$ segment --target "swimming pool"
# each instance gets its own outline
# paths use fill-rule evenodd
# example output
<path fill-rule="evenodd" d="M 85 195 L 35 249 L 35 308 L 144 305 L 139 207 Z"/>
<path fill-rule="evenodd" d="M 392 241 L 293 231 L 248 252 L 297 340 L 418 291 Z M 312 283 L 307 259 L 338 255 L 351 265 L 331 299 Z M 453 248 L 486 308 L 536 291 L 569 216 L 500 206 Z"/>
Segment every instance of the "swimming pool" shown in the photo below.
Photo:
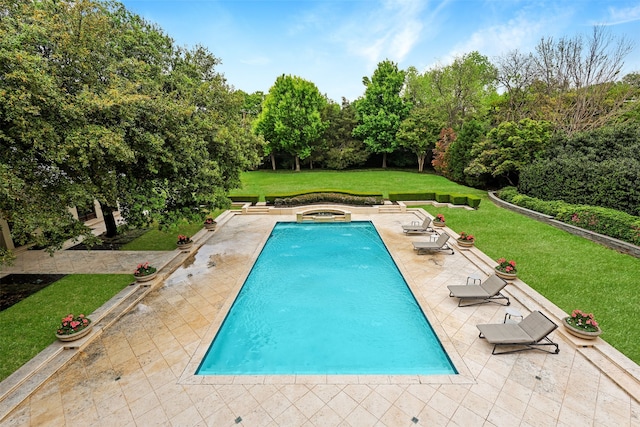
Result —
<path fill-rule="evenodd" d="M 387 374 L 402 375 L 457 374 L 455 369 L 372 223 L 367 221 L 346 223 L 277 223 L 195 374 L 203 375 L 361 374 Z"/>

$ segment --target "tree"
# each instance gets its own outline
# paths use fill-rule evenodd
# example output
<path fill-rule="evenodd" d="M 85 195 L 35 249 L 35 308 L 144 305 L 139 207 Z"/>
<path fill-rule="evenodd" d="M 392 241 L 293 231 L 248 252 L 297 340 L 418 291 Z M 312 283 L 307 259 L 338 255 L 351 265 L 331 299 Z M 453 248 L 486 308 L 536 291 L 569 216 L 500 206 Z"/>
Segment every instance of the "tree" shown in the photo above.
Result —
<path fill-rule="evenodd" d="M 299 77 L 295 76 L 282 75 L 276 79 L 264 101 L 262 111 L 256 121 L 254 127 L 257 133 L 263 135 L 268 144 L 272 160 L 272 165 L 275 171 L 274 153 L 283 150 L 294 157 L 296 171 L 300 171 L 300 160 L 306 159 L 311 153 L 313 144 L 318 141 L 327 125 L 322 119 L 320 113 L 326 101 L 314 84 Z"/>
<path fill-rule="evenodd" d="M 523 54 L 516 50 L 507 53 L 501 56 L 497 60 L 497 80 L 504 90 L 503 98 L 504 102 L 504 108 L 500 108 L 498 121 L 518 121 L 527 117 L 531 118 L 531 102 L 532 98 L 531 89 L 534 83 L 540 78 L 538 69 L 533 54 Z"/>
<path fill-rule="evenodd" d="M 429 151 L 434 149 L 436 142 L 445 122 L 442 118 L 431 109 L 423 107 L 415 107 L 410 111 L 409 115 L 401 124 L 397 134 L 397 138 L 400 146 L 409 150 L 417 156 L 418 170 L 421 173 L 424 169 L 424 163 Z"/>
<path fill-rule="evenodd" d="M 481 184 L 477 177 L 473 177 L 466 174 L 465 170 L 470 164 L 473 159 L 472 154 L 474 147 L 482 142 L 486 135 L 486 125 L 478 120 L 472 119 L 465 122 L 458 133 L 456 138 L 450 145 L 447 151 L 448 161 L 448 177 L 454 181 L 468 185 L 477 186 Z"/>
<path fill-rule="evenodd" d="M 446 113 L 448 126 L 458 130 L 467 118 L 472 116 L 481 117 L 485 115 L 489 105 L 489 101 L 495 93 L 496 69 L 488 58 L 475 51 L 460 57 L 455 58 L 452 64 L 444 67 L 436 68 L 427 72 L 428 89 L 424 96 L 432 106 Z"/>
<path fill-rule="evenodd" d="M 626 111 L 625 102 L 629 97 L 629 91 L 617 91 L 616 81 L 619 77 L 625 58 L 632 50 L 632 44 L 627 39 L 614 37 L 607 28 L 595 26 L 589 39 L 579 35 L 572 38 L 564 37 L 556 41 L 552 38 L 543 38 L 536 47 L 535 61 L 540 81 L 534 88 L 536 100 L 537 118 L 551 121 L 555 127 L 570 135 L 575 133 L 600 127 Z"/>
<path fill-rule="evenodd" d="M 66 240 L 81 235 L 92 237 L 90 230 L 70 215 L 67 208 L 97 199 L 102 206 L 109 234 L 115 234 L 115 222 L 111 213 L 118 205 L 127 223 L 134 226 L 155 221 L 169 225 L 183 218 L 201 218 L 206 210 L 229 203 L 224 192 L 240 185 L 239 170 L 257 162 L 260 140 L 239 132 L 241 98 L 235 95 L 215 68 L 220 61 L 200 46 L 191 50 L 174 48 L 173 41 L 159 30 L 117 4 L 82 0 L 75 2 L 16 2 L 4 6 L 0 23 L 0 93 L 8 95 L 0 97 L 0 172 L 5 184 L 0 191 L 0 211 L 13 224 L 12 233 L 19 243 L 35 241 L 54 250 Z"/>
<path fill-rule="evenodd" d="M 551 124 L 547 122 L 524 119 L 518 122 L 504 122 L 489 132 L 486 139 L 474 147 L 472 154 L 475 158 L 464 172 L 476 177 L 486 174 L 496 178 L 506 179 L 512 185 L 517 186 L 520 171 L 525 165 L 529 164 L 543 153 L 551 139 Z"/>
<path fill-rule="evenodd" d="M 448 127 L 449 128 L 443 128 L 440 133 L 434 150 L 434 157 L 432 161 L 435 170 L 443 175 L 448 177 L 450 176 L 449 169 L 449 148 L 454 141 L 456 140 L 457 136 L 455 132 L 452 128 Z"/>
<path fill-rule="evenodd" d="M 379 63 L 371 79 L 365 76 L 362 81 L 366 88 L 364 97 L 354 102 L 358 113 L 359 124 L 353 131 L 354 136 L 363 140 L 371 152 L 383 155 L 382 167 L 387 168 L 387 154 L 394 152 L 398 145 L 396 135 L 401 123 L 407 116 L 411 106 L 400 95 L 404 82 L 405 73 L 393 62 L 386 60 Z"/>

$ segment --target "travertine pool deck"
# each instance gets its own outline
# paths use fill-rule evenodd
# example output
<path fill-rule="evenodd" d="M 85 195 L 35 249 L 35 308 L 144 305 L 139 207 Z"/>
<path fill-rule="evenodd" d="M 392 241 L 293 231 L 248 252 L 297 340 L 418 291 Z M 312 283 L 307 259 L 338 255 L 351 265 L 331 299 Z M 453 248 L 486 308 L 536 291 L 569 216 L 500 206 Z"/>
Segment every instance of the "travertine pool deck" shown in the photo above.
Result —
<path fill-rule="evenodd" d="M 478 338 L 477 323 L 502 323 L 506 308 L 493 304 L 459 308 L 456 299 L 448 297 L 447 284 L 464 284 L 469 274 L 480 274 L 484 279 L 491 270 L 493 262 L 476 249 L 417 256 L 410 242 L 425 240 L 426 236 L 404 236 L 399 225 L 416 220 L 422 211 L 400 213 L 362 214 L 353 212 L 353 220 L 372 220 L 450 356 L 460 374 L 453 376 L 197 376 L 193 374 L 276 221 L 295 221 L 295 215 L 255 215 L 226 213 L 216 232 L 199 232 L 196 246 L 190 254 L 166 253 L 116 254 L 104 271 L 96 271 L 99 261 L 82 261 L 93 265 L 93 272 L 130 271 L 146 254 L 165 267 L 129 312 L 98 331 L 76 350 L 63 350 L 72 359 L 8 413 L 0 412 L 1 426 L 144 426 L 151 425 L 184 426 L 530 426 L 629 426 L 640 425 L 639 367 L 599 339 L 594 344 L 571 340 L 559 328 L 550 337 L 561 345 L 559 355 L 530 351 L 506 355 L 491 355 L 492 346 Z M 518 280 L 506 287 L 514 308 L 525 314 L 537 308 L 556 320 L 561 312 Z M 91 256 L 78 250 L 45 261 L 54 270 L 57 263 L 74 272 L 84 272 L 82 267 L 73 268 L 74 257 Z M 0 394 L 5 394 L 11 383 L 0 383 Z M 19 260 L 13 268 L 25 272 Z M 13 394 L 19 395 L 21 386 L 17 385 Z M 0 403 L 6 408 L 10 398 Z"/>

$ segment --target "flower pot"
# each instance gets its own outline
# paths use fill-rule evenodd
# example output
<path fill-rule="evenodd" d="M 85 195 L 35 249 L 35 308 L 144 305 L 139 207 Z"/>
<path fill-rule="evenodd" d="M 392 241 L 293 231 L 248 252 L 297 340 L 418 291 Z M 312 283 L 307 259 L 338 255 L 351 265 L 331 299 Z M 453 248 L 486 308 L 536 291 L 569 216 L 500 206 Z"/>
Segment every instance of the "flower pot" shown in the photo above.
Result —
<path fill-rule="evenodd" d="M 188 241 L 190 242 L 179 244 L 177 244 L 178 249 L 185 251 L 189 250 L 193 245 L 193 241 Z"/>
<path fill-rule="evenodd" d="M 506 273 L 494 268 L 495 273 L 497 276 L 502 278 L 506 280 L 512 280 L 516 278 L 517 277 L 517 273 Z"/>
<path fill-rule="evenodd" d="M 457 240 L 458 247 L 459 246 L 465 248 L 469 248 L 474 246 L 474 240 Z"/>
<path fill-rule="evenodd" d="M 216 229 L 216 225 L 218 225 L 214 222 L 215 223 L 205 223 L 204 226 L 206 230 L 212 231 Z"/>
<path fill-rule="evenodd" d="M 575 327 L 567 322 L 569 316 L 563 319 L 562 323 L 566 331 L 575 336 L 584 339 L 592 340 L 598 337 L 602 332 L 601 328 L 597 328 L 597 331 L 586 331 Z"/>
<path fill-rule="evenodd" d="M 433 224 L 436 227 L 443 227 L 445 226 L 445 222 L 439 221 L 435 221 L 434 219 Z"/>
<path fill-rule="evenodd" d="M 136 281 L 139 282 L 146 282 L 152 280 L 156 277 L 158 272 L 157 271 L 153 272 L 153 273 L 141 276 L 135 276 Z"/>
<path fill-rule="evenodd" d="M 83 329 L 79 331 L 72 334 L 60 335 L 56 333 L 56 335 L 57 339 L 64 342 L 68 342 L 77 340 L 82 338 L 88 335 L 91 331 L 93 326 L 93 322 L 89 321 L 91 322 Z"/>

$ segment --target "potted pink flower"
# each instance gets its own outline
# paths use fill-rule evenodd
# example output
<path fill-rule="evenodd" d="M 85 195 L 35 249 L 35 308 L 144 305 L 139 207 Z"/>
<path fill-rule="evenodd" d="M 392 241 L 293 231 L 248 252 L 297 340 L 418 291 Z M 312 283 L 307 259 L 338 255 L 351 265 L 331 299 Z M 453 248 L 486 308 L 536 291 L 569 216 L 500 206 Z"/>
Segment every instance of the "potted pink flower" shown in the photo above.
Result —
<path fill-rule="evenodd" d="M 573 335 L 585 339 L 594 339 L 601 334 L 602 330 L 600 328 L 598 323 L 595 319 L 593 313 L 586 313 L 578 309 L 574 309 L 571 315 L 563 319 L 563 324 L 566 330 Z"/>
<path fill-rule="evenodd" d="M 514 260 L 510 260 L 508 261 L 504 258 L 497 259 L 498 265 L 494 267 L 494 269 L 497 275 L 505 279 L 512 279 L 516 277 L 517 273 L 516 264 Z"/>
<path fill-rule="evenodd" d="M 475 238 L 472 234 L 469 234 L 463 231 L 464 232 L 461 232 L 457 240 L 459 246 L 466 247 L 470 247 L 474 246 Z"/>
<path fill-rule="evenodd" d="M 445 225 L 445 219 L 444 215 L 439 213 L 439 215 L 438 213 L 433 221 L 433 225 L 439 227 L 444 227 Z"/>
<path fill-rule="evenodd" d="M 157 273 L 157 269 L 149 264 L 149 262 L 145 262 L 137 265 L 136 269 L 134 271 L 134 276 L 138 282 L 143 282 L 151 280 L 155 277 Z"/>
<path fill-rule="evenodd" d="M 56 332 L 56 337 L 61 341 L 73 341 L 81 338 L 87 335 L 90 331 L 92 327 L 92 321 L 83 314 L 80 314 L 76 316 L 72 314 L 68 314 L 66 317 L 62 318 L 61 323 Z"/>

